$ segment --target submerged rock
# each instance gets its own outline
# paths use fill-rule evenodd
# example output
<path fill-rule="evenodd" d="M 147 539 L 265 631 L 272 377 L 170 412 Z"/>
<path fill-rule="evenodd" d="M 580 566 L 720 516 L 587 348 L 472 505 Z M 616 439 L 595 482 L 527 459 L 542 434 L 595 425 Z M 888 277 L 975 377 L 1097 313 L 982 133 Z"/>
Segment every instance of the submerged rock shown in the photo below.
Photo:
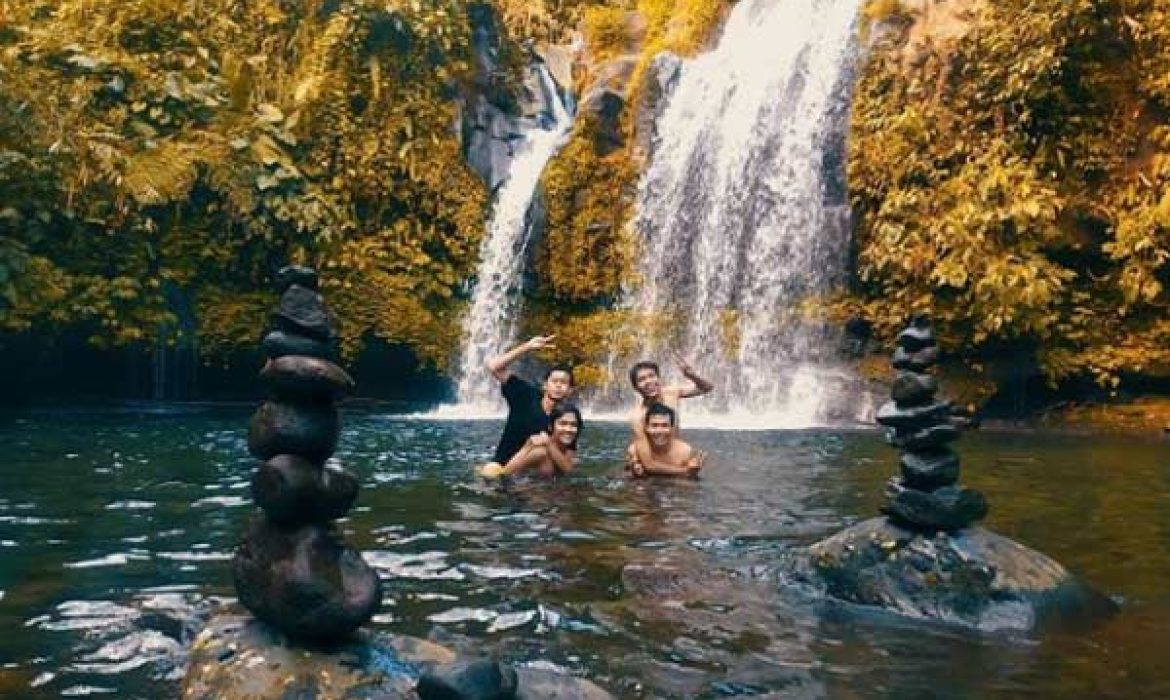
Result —
<path fill-rule="evenodd" d="M 933 619 L 966 625 L 989 631 L 1000 630 L 1032 631 L 1051 625 L 1086 623 L 1112 613 L 1117 607 L 1112 601 L 1087 587 L 1054 560 L 1023 545 L 978 526 L 956 532 L 931 535 L 906 529 L 882 517 L 866 520 L 817 543 L 795 559 L 788 575 L 790 582 L 811 586 L 822 594 L 846 602 L 880 608 L 911 617 Z"/>
<path fill-rule="evenodd" d="M 327 648 L 309 648 L 293 644 L 275 630 L 246 615 L 223 614 L 212 618 L 192 643 L 181 695 L 184 700 L 210 700 L 258 698 L 315 698 L 335 700 L 417 700 L 428 697 L 418 685 L 421 678 L 431 670 L 461 665 L 454 651 L 419 638 L 360 631 L 349 641 Z M 499 667 L 511 681 L 509 698 L 520 700 L 612 700 L 613 696 L 591 682 L 552 671 L 525 667 L 514 668 L 488 662 Z"/>
<path fill-rule="evenodd" d="M 490 659 L 476 659 L 435 667 L 423 674 L 418 683 L 417 692 L 421 700 L 509 700 L 515 698 L 518 684 L 516 671 L 510 667 Z"/>

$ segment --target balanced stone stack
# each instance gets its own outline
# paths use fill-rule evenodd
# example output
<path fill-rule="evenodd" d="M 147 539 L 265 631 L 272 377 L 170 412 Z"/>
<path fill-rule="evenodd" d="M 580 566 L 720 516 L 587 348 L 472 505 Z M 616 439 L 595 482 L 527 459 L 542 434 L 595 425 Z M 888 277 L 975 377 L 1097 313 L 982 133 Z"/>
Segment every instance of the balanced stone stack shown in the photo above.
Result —
<path fill-rule="evenodd" d="M 248 439 L 249 451 L 263 462 L 252 475 L 252 496 L 262 511 L 252 519 L 233 560 L 233 575 L 240 602 L 257 617 L 297 641 L 328 643 L 344 639 L 376 613 L 382 598 L 380 578 L 355 549 L 347 546 L 333 521 L 347 514 L 357 497 L 358 481 L 351 472 L 325 463 L 336 449 L 340 428 L 335 400 L 353 388 L 355 382 L 334 362 L 336 335 L 330 314 L 317 290 L 317 275 L 312 269 L 296 266 L 283 268 L 277 276 L 282 298 L 273 317 L 275 328 L 264 337 L 262 347 L 269 359 L 260 374 L 271 397 L 252 416 Z"/>
<path fill-rule="evenodd" d="M 901 526 L 924 531 L 953 531 L 961 529 L 983 518 L 988 508 L 985 498 L 977 491 L 956 486 L 959 476 L 959 457 L 948 445 L 960 435 L 958 429 L 951 421 L 952 403 L 936 399 L 938 381 L 929 371 L 938 361 L 939 351 L 928 317 L 918 315 L 898 336 L 892 364 L 897 374 L 892 386 L 892 400 L 879 409 L 875 420 L 893 430 L 892 443 L 903 451 L 900 458 L 901 478 L 890 479 L 883 513 Z"/>

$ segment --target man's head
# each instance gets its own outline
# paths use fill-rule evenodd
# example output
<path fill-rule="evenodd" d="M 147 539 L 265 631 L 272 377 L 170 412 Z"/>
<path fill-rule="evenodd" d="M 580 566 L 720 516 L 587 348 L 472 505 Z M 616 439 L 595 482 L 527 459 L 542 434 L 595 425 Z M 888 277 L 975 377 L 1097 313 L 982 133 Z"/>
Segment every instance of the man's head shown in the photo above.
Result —
<path fill-rule="evenodd" d="M 545 396 L 555 401 L 562 401 L 572 394 L 574 385 L 572 370 L 568 365 L 555 365 L 548 370 L 544 376 L 542 389 Z"/>
<path fill-rule="evenodd" d="M 580 411 L 575 405 L 566 401 L 560 401 L 555 404 L 549 414 L 549 435 L 567 449 L 576 449 L 579 436 L 583 423 Z"/>
<path fill-rule="evenodd" d="M 652 447 L 661 448 L 668 446 L 673 436 L 676 417 L 675 411 L 666 405 L 659 403 L 654 403 L 647 407 L 644 419 L 644 424 L 647 437 Z"/>
<path fill-rule="evenodd" d="M 660 373 L 658 364 L 653 362 L 644 360 L 637 363 L 630 369 L 629 375 L 631 383 L 638 392 L 646 399 L 652 399 L 658 396 L 661 390 Z"/>

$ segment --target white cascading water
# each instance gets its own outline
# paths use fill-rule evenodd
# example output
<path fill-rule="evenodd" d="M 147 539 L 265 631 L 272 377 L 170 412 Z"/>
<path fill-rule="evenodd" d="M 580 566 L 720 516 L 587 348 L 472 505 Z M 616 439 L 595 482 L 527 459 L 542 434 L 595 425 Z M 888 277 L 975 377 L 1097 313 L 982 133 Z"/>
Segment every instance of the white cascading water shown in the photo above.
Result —
<path fill-rule="evenodd" d="M 634 226 L 643 247 L 639 287 L 626 294 L 632 312 L 666 318 L 678 326 L 671 338 L 645 342 L 643 356 L 660 360 L 665 373 L 671 365 L 667 350 L 676 349 L 718 387 L 715 393 L 686 405 L 687 423 L 743 427 L 805 427 L 855 417 L 858 401 L 845 386 L 850 375 L 836 360 L 836 334 L 801 317 L 799 302 L 828 289 L 844 275 L 848 246 L 848 216 L 843 194 L 829 195 L 840 183 L 840 152 L 828 167 L 826 152 L 841 145 L 850 88 L 858 0 L 742 0 L 730 14 L 717 48 L 686 63 L 659 121 L 650 163 L 640 183 Z"/>
<path fill-rule="evenodd" d="M 546 68 L 538 64 L 537 69 L 547 102 L 551 107 L 551 123 L 539 123 L 524 131 L 522 141 L 517 147 L 507 175 L 499 188 L 481 248 L 479 265 L 470 308 L 465 320 L 457 388 L 458 414 L 472 416 L 500 413 L 504 407 L 498 384 L 485 369 L 485 362 L 506 349 L 513 342 L 521 281 L 531 229 L 530 210 L 538 182 L 546 164 L 565 139 L 572 125 L 572 118 Z"/>

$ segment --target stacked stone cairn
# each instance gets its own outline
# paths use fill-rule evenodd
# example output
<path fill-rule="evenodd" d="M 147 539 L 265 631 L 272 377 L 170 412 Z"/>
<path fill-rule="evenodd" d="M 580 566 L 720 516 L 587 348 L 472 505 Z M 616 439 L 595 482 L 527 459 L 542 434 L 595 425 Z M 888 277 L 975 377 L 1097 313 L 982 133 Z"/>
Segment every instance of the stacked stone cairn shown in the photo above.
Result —
<path fill-rule="evenodd" d="M 344 640 L 373 616 L 381 604 L 381 580 L 355 549 L 347 546 L 333 521 L 344 516 L 355 502 L 359 484 L 354 474 L 326 462 L 336 449 L 340 428 L 335 400 L 355 387 L 349 375 L 335 363 L 336 336 L 333 320 L 317 288 L 317 275 L 311 268 L 292 266 L 281 269 L 277 277 L 281 298 L 273 317 L 275 327 L 261 341 L 268 359 L 260 375 L 271 397 L 252 416 L 248 438 L 249 451 L 263 462 L 252 475 L 251 492 L 261 510 L 249 524 L 233 560 L 234 583 L 241 603 L 261 620 L 284 633 L 291 640 L 309 643 L 330 643 Z"/>
<path fill-rule="evenodd" d="M 909 529 L 930 532 L 960 530 L 983 518 L 988 510 L 986 499 L 977 491 L 957 486 L 959 475 L 959 456 L 947 445 L 959 437 L 959 430 L 951 421 L 953 408 L 951 402 L 937 400 L 938 380 L 929 370 L 938 362 L 939 351 L 928 316 L 916 316 L 898 336 L 892 364 L 897 373 L 892 385 L 892 400 L 878 409 L 876 421 L 892 430 L 891 442 L 902 451 L 900 459 L 901 477 L 894 477 L 887 485 L 887 501 L 882 510 L 894 522 Z"/>

